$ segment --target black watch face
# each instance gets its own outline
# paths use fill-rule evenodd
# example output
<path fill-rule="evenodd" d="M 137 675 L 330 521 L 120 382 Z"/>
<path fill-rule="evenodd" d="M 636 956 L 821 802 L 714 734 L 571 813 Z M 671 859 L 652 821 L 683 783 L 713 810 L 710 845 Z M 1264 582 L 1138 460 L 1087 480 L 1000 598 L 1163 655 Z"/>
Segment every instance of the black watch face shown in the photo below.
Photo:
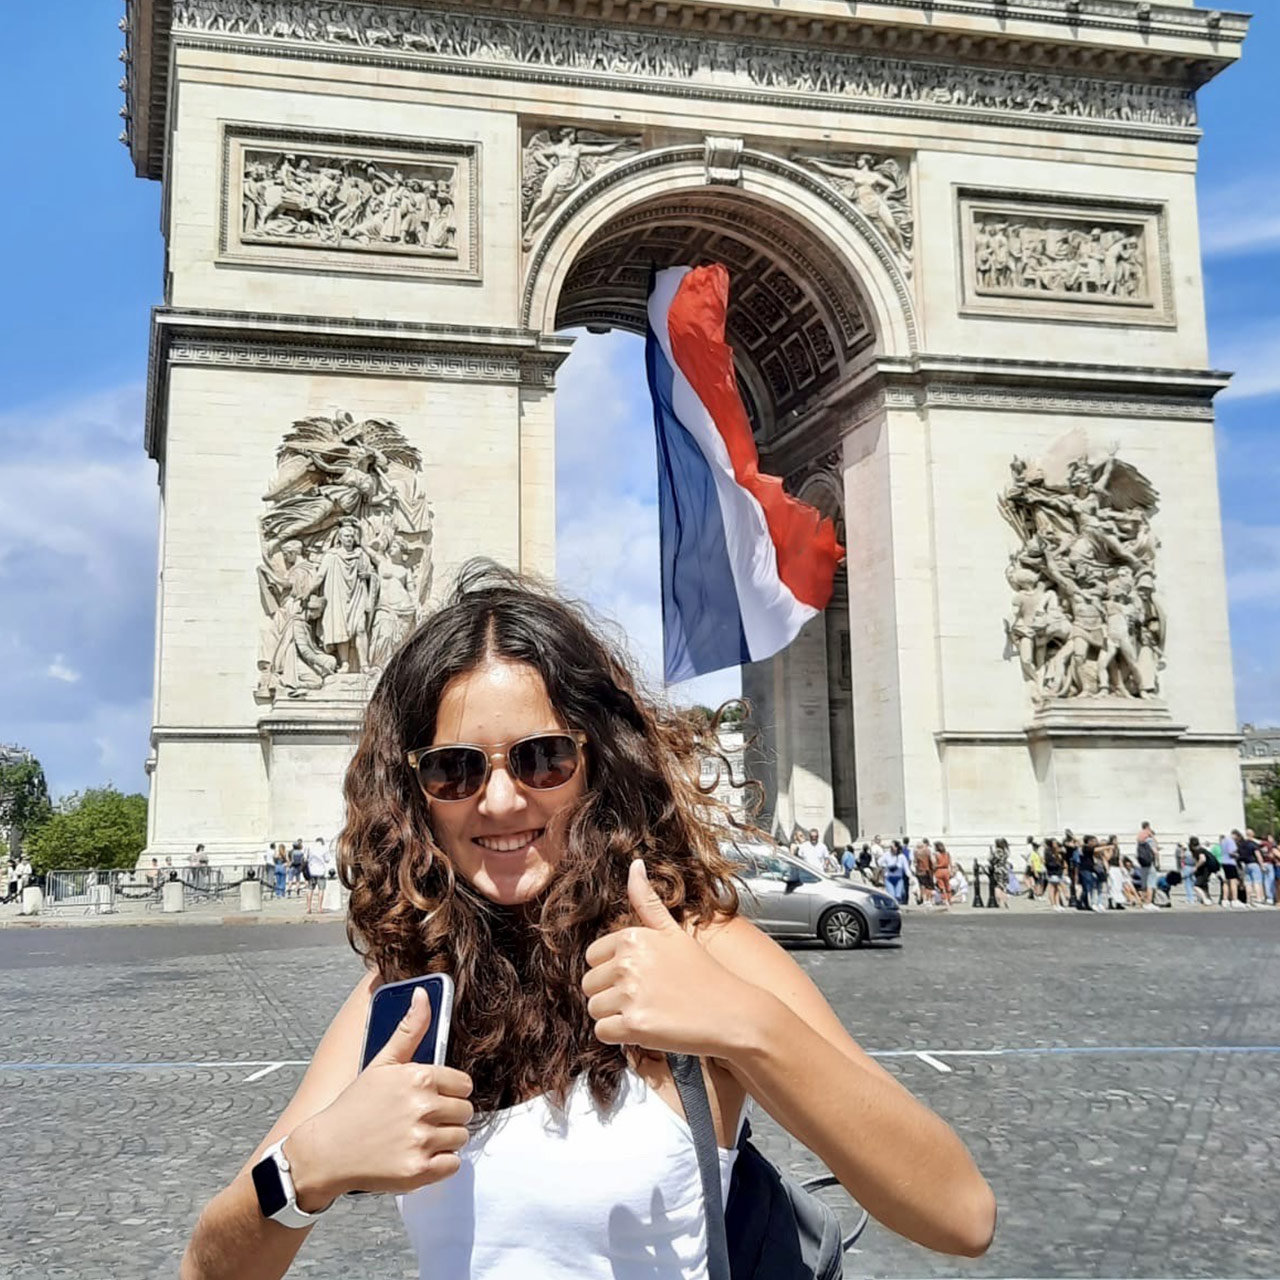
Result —
<path fill-rule="evenodd" d="M 257 1163 L 252 1170 L 252 1176 L 260 1208 L 264 1217 L 271 1218 L 287 1204 L 287 1199 L 278 1168 L 272 1158 L 265 1158 Z"/>

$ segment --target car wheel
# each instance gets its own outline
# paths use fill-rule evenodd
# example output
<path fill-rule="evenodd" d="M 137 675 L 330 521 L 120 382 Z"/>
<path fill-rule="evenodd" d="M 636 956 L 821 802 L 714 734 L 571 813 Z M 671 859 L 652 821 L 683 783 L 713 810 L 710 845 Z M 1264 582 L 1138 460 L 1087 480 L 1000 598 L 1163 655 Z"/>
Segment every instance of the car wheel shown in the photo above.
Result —
<path fill-rule="evenodd" d="M 854 949 L 860 947 L 866 939 L 868 931 L 866 921 L 856 909 L 848 906 L 837 906 L 825 913 L 820 922 L 818 932 L 821 939 L 829 949 Z"/>

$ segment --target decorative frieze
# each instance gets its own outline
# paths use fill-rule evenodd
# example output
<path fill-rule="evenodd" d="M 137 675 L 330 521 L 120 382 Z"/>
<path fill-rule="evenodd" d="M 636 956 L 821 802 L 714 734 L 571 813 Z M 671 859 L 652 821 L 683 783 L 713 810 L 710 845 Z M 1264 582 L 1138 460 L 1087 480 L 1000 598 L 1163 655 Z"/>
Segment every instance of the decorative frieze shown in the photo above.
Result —
<path fill-rule="evenodd" d="M 479 270 L 478 148 L 477 144 L 399 139 L 230 125 L 224 128 L 223 215 L 220 249 L 224 260 L 244 260 L 324 270 L 442 275 L 475 279 Z"/>
<path fill-rule="evenodd" d="M 640 153 L 642 139 L 637 135 L 615 137 L 581 128 L 564 126 L 536 131 L 524 145 L 522 157 L 522 223 L 524 248 L 531 248 L 538 233 L 556 208 L 598 174 Z"/>
<path fill-rule="evenodd" d="M 1006 567 L 1006 579 L 1015 596 L 1010 614 L 1005 620 L 1006 657 L 1015 657 L 1038 705 L 1073 699 L 1154 700 L 1158 695 L 1167 627 L 1165 614 L 1156 595 L 1155 557 L 1159 544 L 1150 522 L 1158 507 L 1157 494 L 1147 478 L 1113 453 L 1099 461 L 1082 452 L 1067 460 L 1060 455 L 1039 463 L 1016 457 L 1011 464 L 1011 483 L 998 498 L 998 509 L 1020 539 Z"/>
<path fill-rule="evenodd" d="M 990 313 L 1022 317 L 1033 314 L 1116 323 L 1168 325 L 1173 323 L 1171 285 L 1162 207 L 1062 196 L 1028 196 L 960 191 L 959 206 L 964 308 L 972 313 Z"/>
<path fill-rule="evenodd" d="M 525 77 L 616 84 L 620 79 L 668 81 L 666 88 L 719 96 L 788 95 L 856 103 L 860 110 L 956 117 L 986 113 L 1064 127 L 1097 127 L 1110 123 L 1126 130 L 1189 129 L 1197 123 L 1194 93 L 1181 87 L 996 67 L 964 66 L 951 61 L 921 62 L 796 45 L 540 20 L 522 20 L 501 15 L 377 5 L 331 4 L 318 7 L 295 0 L 174 0 L 174 23 L 179 29 L 218 37 L 271 39 L 362 51 L 368 55 L 448 60 L 453 70 L 503 74 L 508 67 Z"/>
<path fill-rule="evenodd" d="M 797 162 L 816 172 L 825 183 L 854 205 L 874 230 L 888 245 L 905 269 L 910 270 L 914 232 L 914 224 L 906 168 L 897 159 L 868 153 L 851 153 L 846 155 L 798 156 Z"/>

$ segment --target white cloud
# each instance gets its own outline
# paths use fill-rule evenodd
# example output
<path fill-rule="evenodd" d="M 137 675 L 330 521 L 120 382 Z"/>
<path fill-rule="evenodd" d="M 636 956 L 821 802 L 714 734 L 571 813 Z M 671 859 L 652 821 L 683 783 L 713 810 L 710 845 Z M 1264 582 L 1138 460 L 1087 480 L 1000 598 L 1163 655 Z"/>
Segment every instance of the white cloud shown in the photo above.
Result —
<path fill-rule="evenodd" d="M 60 794 L 113 779 L 126 790 L 144 789 L 150 715 L 156 542 L 156 472 L 142 448 L 142 386 L 131 384 L 72 400 L 31 404 L 0 411 L 0 591 L 4 599 L 5 629 L 0 636 L 0 739 L 22 742 L 42 760 L 52 791 Z"/>
<path fill-rule="evenodd" d="M 1219 399 L 1228 400 L 1256 399 L 1280 394 L 1280 320 L 1270 319 L 1254 327 L 1227 335 L 1215 343 L 1213 359 L 1215 366 L 1234 373 L 1233 381 Z"/>
<path fill-rule="evenodd" d="M 1247 180 L 1219 188 L 1206 190 L 1201 197 L 1202 248 L 1206 257 L 1237 256 L 1280 247 L 1280 178 L 1268 171 Z"/>
<path fill-rule="evenodd" d="M 58 653 L 47 669 L 47 674 L 52 678 L 71 684 L 77 683 L 81 678 L 80 673 L 67 666 L 62 655 Z"/>

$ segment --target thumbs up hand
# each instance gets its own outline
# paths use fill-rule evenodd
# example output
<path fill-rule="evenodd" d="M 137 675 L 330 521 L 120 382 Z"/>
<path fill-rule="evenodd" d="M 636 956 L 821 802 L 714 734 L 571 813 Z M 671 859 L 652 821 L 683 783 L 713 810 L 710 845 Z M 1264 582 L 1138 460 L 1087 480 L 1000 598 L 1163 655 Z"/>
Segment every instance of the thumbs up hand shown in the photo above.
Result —
<path fill-rule="evenodd" d="M 288 1138 L 286 1152 L 292 1164 L 299 1206 L 310 1212 L 349 1190 L 404 1193 L 451 1176 L 461 1167 L 458 1153 L 470 1136 L 466 1127 L 472 1117 L 471 1078 L 454 1068 L 413 1063 L 412 1056 L 430 1026 L 430 1006 L 422 989 L 414 990 L 410 1007 L 382 1050 L 329 1106 L 298 1126 Z"/>
<path fill-rule="evenodd" d="M 627 895 L 639 924 L 604 935 L 588 948 L 585 959 L 589 967 L 582 983 L 597 1038 L 605 1043 L 637 1045 L 653 1051 L 687 1053 L 711 1057 L 727 1057 L 741 1031 L 743 1014 L 749 1003 L 750 987 L 722 966 L 669 912 L 649 881 L 642 859 L 631 862 Z"/>

